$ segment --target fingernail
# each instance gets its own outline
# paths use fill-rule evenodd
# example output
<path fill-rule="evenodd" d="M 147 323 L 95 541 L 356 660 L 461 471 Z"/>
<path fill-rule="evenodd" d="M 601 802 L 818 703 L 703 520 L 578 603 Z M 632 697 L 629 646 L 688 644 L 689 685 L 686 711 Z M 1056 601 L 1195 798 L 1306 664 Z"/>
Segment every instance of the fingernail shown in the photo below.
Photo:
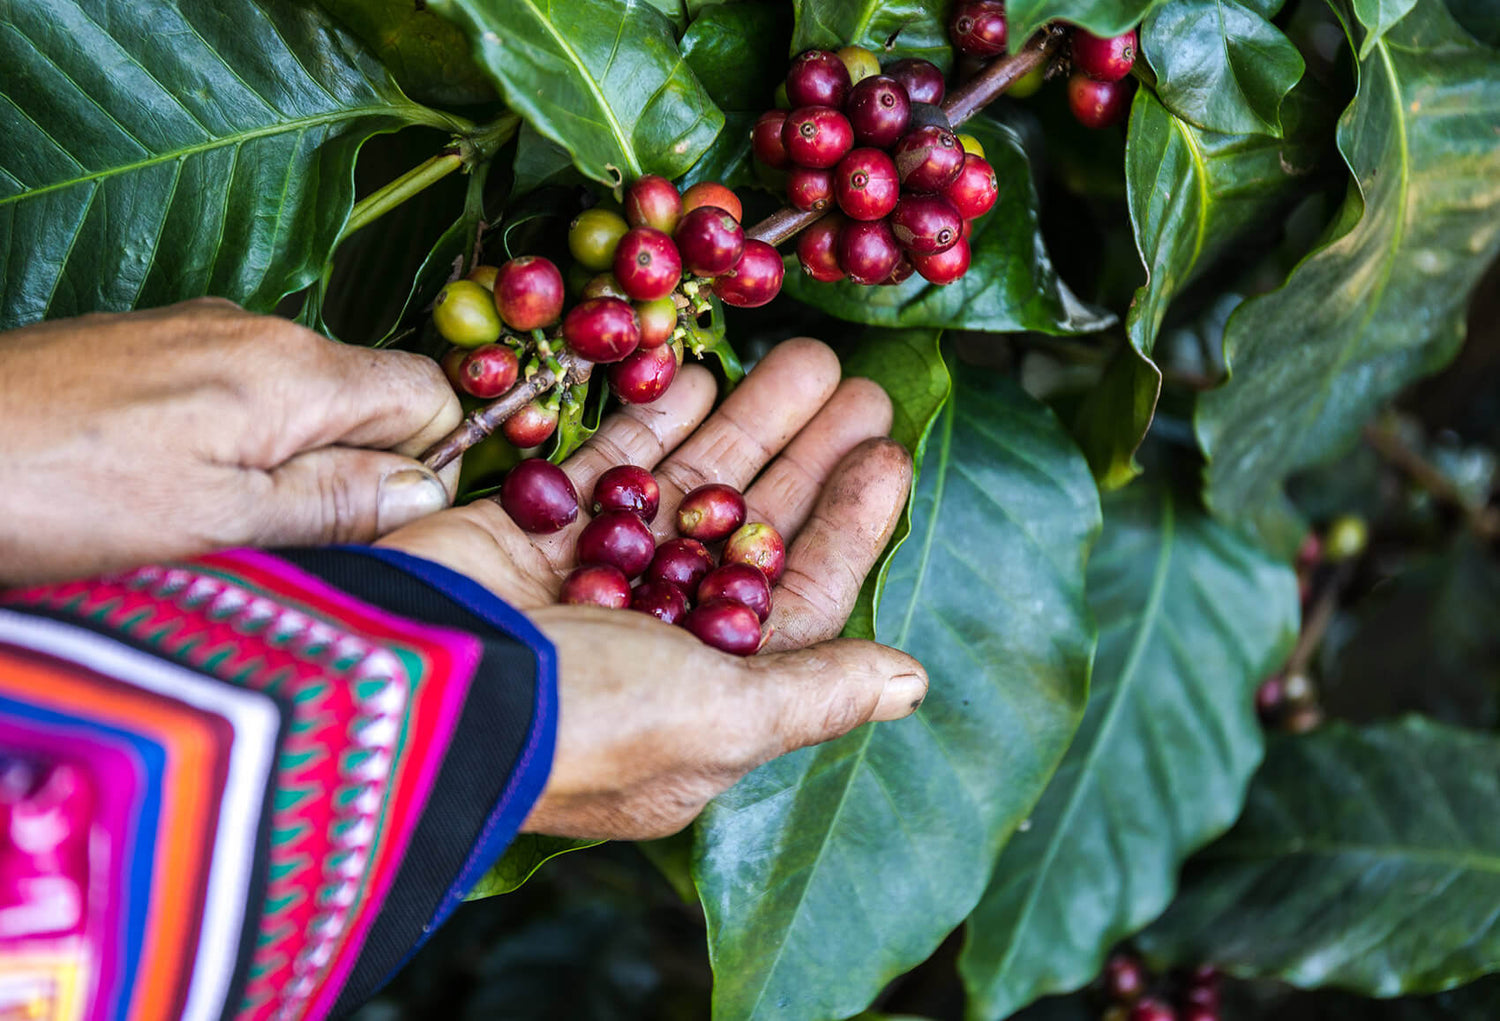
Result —
<path fill-rule="evenodd" d="M 443 508 L 447 505 L 447 494 L 440 481 L 434 476 L 417 469 L 410 469 L 392 473 L 381 480 L 378 493 L 377 512 L 377 528 L 382 535 Z"/>
<path fill-rule="evenodd" d="M 901 719 L 909 715 L 920 705 L 926 694 L 927 684 L 925 677 L 919 674 L 899 674 L 888 679 L 872 717 L 875 721 L 885 721 Z"/>

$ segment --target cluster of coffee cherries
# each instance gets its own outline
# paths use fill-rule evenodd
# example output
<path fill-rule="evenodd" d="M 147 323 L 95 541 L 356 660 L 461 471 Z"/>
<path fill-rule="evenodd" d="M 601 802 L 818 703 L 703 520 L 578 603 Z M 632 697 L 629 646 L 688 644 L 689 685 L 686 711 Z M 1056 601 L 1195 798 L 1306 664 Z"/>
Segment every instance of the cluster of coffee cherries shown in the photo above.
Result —
<path fill-rule="evenodd" d="M 1102 976 L 1105 997 L 1111 1002 L 1101 1015 L 1101 1021 L 1220 1021 L 1220 976 L 1212 966 L 1201 966 L 1192 971 L 1156 981 L 1139 958 L 1127 952 L 1118 951 L 1109 957 Z"/>
<path fill-rule="evenodd" d="M 1095 36 L 1082 29 L 1073 30 L 1070 41 L 1071 59 L 1073 70 L 1068 82 L 1068 101 L 1075 119 L 1086 127 L 1100 129 L 1118 122 L 1128 112 L 1133 90 L 1129 76 L 1138 51 L 1137 31 L 1133 28 L 1122 35 L 1104 38 Z"/>
<path fill-rule="evenodd" d="M 790 109 L 772 109 L 758 119 L 751 134 L 754 156 L 768 168 L 786 171 L 786 195 L 791 205 L 803 211 L 829 211 L 799 236 L 797 254 L 804 271 L 815 280 L 828 282 L 847 278 L 861 285 L 895 285 L 917 273 L 934 284 L 956 282 L 969 269 L 971 221 L 993 208 L 999 192 L 996 176 L 977 141 L 957 135 L 940 107 L 946 87 L 942 71 L 925 60 L 904 59 L 881 68 L 873 53 L 855 46 L 838 51 L 810 50 L 794 59 L 784 84 Z"/>
<path fill-rule="evenodd" d="M 744 496 L 726 484 L 710 483 L 685 494 L 676 513 L 677 536 L 656 544 L 650 526 L 659 509 L 660 489 L 651 472 L 634 465 L 618 465 L 604 472 L 597 480 L 591 500 L 592 518 L 577 536 L 577 566 L 562 583 L 560 603 L 642 611 L 667 623 L 683 626 L 707 645 L 744 657 L 757 651 L 762 641 L 762 626 L 770 615 L 772 586 L 781 576 L 785 562 L 785 542 L 771 525 L 748 521 Z M 579 512 L 578 494 L 566 474 L 543 458 L 522 460 L 503 480 L 499 494 L 500 504 L 521 529 L 537 535 L 555 532 L 574 522 Z M 717 559 L 710 546 L 723 542 Z"/>

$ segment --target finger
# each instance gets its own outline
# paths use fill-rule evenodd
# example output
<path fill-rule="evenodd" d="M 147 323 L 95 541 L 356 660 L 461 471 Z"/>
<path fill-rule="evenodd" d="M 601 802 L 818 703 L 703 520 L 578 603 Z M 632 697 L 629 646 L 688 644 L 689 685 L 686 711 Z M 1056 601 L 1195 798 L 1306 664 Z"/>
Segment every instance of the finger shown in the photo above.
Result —
<path fill-rule="evenodd" d="M 862 441 L 889 434 L 893 415 L 891 400 L 881 386 L 867 379 L 853 378 L 844 380 L 828 402 L 746 492 L 748 520 L 768 522 L 785 537 L 793 537 L 806 521 L 828 476 L 839 462 Z"/>
<path fill-rule="evenodd" d="M 559 578 L 527 537 L 494 500 L 482 499 L 432 515 L 385 536 L 379 543 L 449 567 L 505 598 L 512 606 L 527 612 L 556 602 Z"/>
<path fill-rule="evenodd" d="M 814 510 L 788 551 L 785 572 L 773 594 L 769 650 L 791 649 L 830 639 L 841 632 L 867 575 L 889 541 L 905 504 L 911 481 L 911 460 L 905 449 L 890 439 L 879 438 L 866 441 L 845 457 L 832 474 Z"/>
<path fill-rule="evenodd" d="M 722 482 L 742 489 L 810 421 L 837 388 L 841 369 L 836 355 L 822 342 L 800 337 L 775 346 L 699 430 L 658 467 L 657 475 L 662 491 L 660 511 L 655 526 L 659 537 L 667 534 L 683 493 L 709 482 Z"/>
<path fill-rule="evenodd" d="M 446 507 L 449 495 L 439 479 L 414 460 L 392 453 L 344 447 L 326 447 L 295 456 L 269 472 L 255 473 L 243 505 L 245 541 L 257 545 L 300 545 L 367 541 Z"/>

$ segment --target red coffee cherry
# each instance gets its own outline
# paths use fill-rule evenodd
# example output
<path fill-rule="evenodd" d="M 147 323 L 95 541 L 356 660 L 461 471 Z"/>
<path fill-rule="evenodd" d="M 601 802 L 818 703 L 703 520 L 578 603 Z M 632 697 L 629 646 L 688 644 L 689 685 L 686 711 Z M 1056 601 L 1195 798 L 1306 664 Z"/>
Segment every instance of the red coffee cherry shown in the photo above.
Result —
<path fill-rule="evenodd" d="M 709 573 L 699 585 L 696 595 L 697 602 L 704 603 L 721 598 L 731 599 L 750 607 L 762 623 L 768 618 L 771 607 L 771 589 L 765 576 L 758 568 L 742 563 L 732 563 L 717 568 Z"/>
<path fill-rule="evenodd" d="M 627 223 L 632 227 L 649 227 L 669 235 L 674 230 L 682 212 L 682 198 L 674 185 L 667 179 L 658 175 L 645 175 L 633 183 L 627 191 L 625 201 L 625 215 Z"/>
<path fill-rule="evenodd" d="M 608 297 L 629 301 L 629 296 L 611 271 L 593 276 L 589 279 L 580 292 L 581 299 Z"/>
<path fill-rule="evenodd" d="M 931 283 L 945 285 L 960 279 L 968 270 L 971 259 L 971 252 L 969 244 L 966 240 L 961 239 L 944 251 L 928 255 L 910 254 L 909 256 L 918 273 Z"/>
<path fill-rule="evenodd" d="M 753 239 L 746 241 L 741 259 L 734 268 L 716 278 L 712 289 L 726 304 L 744 308 L 760 307 L 770 302 L 779 292 L 783 284 L 784 265 L 781 257 L 774 247 L 763 241 Z"/>
<path fill-rule="evenodd" d="M 682 591 L 674 585 L 662 582 L 645 581 L 636 586 L 631 595 L 630 609 L 649 614 L 667 624 L 679 624 L 687 614 L 688 608 L 687 600 Z"/>
<path fill-rule="evenodd" d="M 623 609 L 630 605 L 631 593 L 629 581 L 619 569 L 608 565 L 597 564 L 580 567 L 571 572 L 563 582 L 559 602 L 570 605 L 592 605 L 612 609 Z"/>
<path fill-rule="evenodd" d="M 568 345 L 579 355 L 596 363 L 609 363 L 621 360 L 635 350 L 639 343 L 640 333 L 632 307 L 627 302 L 613 298 L 595 298 L 583 301 L 570 310 L 563 322 L 562 333 Z"/>
<path fill-rule="evenodd" d="M 654 520 L 659 507 L 660 493 L 659 486 L 652 473 L 642 467 L 626 464 L 607 469 L 596 481 L 592 501 L 592 512 L 597 515 L 608 510 L 620 510 L 632 512 L 647 524 Z"/>
<path fill-rule="evenodd" d="M 891 218 L 891 228 L 897 240 L 905 250 L 913 254 L 929 255 L 947 250 L 961 239 L 962 219 L 953 203 L 941 195 L 907 194 L 900 199 Z"/>
<path fill-rule="evenodd" d="M 681 535 L 705 542 L 713 542 L 726 538 L 745 522 L 746 509 L 743 497 L 734 487 L 718 483 L 711 483 L 696 488 L 684 496 L 677 511 L 677 530 Z"/>
<path fill-rule="evenodd" d="M 534 400 L 520 409 L 502 424 L 501 432 L 505 439 L 519 449 L 529 449 L 544 443 L 556 431 L 560 416 L 558 409 L 545 407 L 540 400 Z"/>
<path fill-rule="evenodd" d="M 1128 111 L 1132 90 L 1128 80 L 1113 83 L 1098 81 L 1084 74 L 1075 72 L 1070 78 L 1068 84 L 1068 98 L 1071 111 L 1077 120 L 1086 127 L 1097 129 L 1105 128 L 1119 121 Z"/>
<path fill-rule="evenodd" d="M 742 203 L 732 190 L 720 183 L 709 181 L 702 181 L 689 187 L 683 194 L 683 215 L 700 208 L 709 207 L 721 209 L 729 213 L 737 223 L 742 222 L 743 216 Z"/>
<path fill-rule="evenodd" d="M 837 214 L 830 214 L 808 227 L 799 235 L 797 245 L 797 256 L 804 272 L 813 279 L 822 282 L 833 282 L 845 278 L 845 273 L 839 262 L 837 245 L 841 227 L 849 221 Z"/>
<path fill-rule="evenodd" d="M 901 256 L 901 249 L 887 220 L 873 221 L 853 221 L 840 230 L 837 244 L 838 260 L 841 269 L 856 283 L 867 285 L 878 284 L 887 278 L 895 268 Z"/>
<path fill-rule="evenodd" d="M 520 461 L 504 478 L 500 491 L 500 505 L 524 532 L 543 534 L 557 531 L 574 521 L 578 512 L 578 497 L 572 483 L 561 469 L 541 458 L 532 458 Z"/>
<path fill-rule="evenodd" d="M 884 74 L 898 82 L 905 90 L 912 104 L 921 103 L 935 106 L 941 104 L 946 92 L 944 76 L 940 69 L 929 61 L 913 58 L 908 58 L 894 62 L 883 69 Z"/>
<path fill-rule="evenodd" d="M 1175 1011 L 1166 1003 L 1154 997 L 1145 997 L 1138 1001 L 1131 1010 L 1129 1014 L 1129 1021 L 1177 1021 Z"/>
<path fill-rule="evenodd" d="M 903 283 L 915 273 L 915 267 L 907 254 L 903 253 L 896 266 L 891 273 L 880 285 L 885 286 L 894 286 Z"/>
<path fill-rule="evenodd" d="M 828 106 L 804 106 L 794 110 L 786 119 L 783 129 L 783 144 L 791 161 L 801 166 L 822 169 L 834 166 L 853 146 L 853 130 L 847 118 L 838 110 Z"/>
<path fill-rule="evenodd" d="M 755 157 L 767 166 L 776 169 L 785 169 L 790 162 L 782 141 L 782 132 L 788 111 L 774 109 L 761 114 L 752 129 L 752 147 Z"/>
<path fill-rule="evenodd" d="M 752 522 L 744 525 L 733 533 L 726 542 L 721 559 L 724 565 L 736 563 L 745 564 L 758 568 L 773 585 L 782 575 L 785 563 L 785 544 L 780 534 L 771 525 L 761 522 Z"/>
<path fill-rule="evenodd" d="M 667 297 L 676 287 L 682 277 L 682 262 L 677 247 L 668 235 L 652 227 L 639 227 L 631 230 L 622 237 L 615 251 L 613 272 L 621 287 L 631 299 L 638 301 L 651 301 Z"/>
<path fill-rule="evenodd" d="M 670 344 L 652 348 L 639 349 L 608 367 L 608 378 L 611 391 L 621 402 L 629 404 L 648 404 L 658 400 L 670 387 L 678 367 L 677 357 Z"/>
<path fill-rule="evenodd" d="M 905 89 L 899 82 L 889 76 L 881 75 L 864 79 L 852 89 L 844 109 L 853 130 L 857 145 L 887 148 L 894 144 L 907 129 L 910 118 L 910 101 Z"/>
<path fill-rule="evenodd" d="M 464 361 L 471 349 L 455 346 L 448 349 L 439 359 L 439 363 L 450 384 L 456 392 L 465 392 L 463 384 L 463 378 L 461 369 Z"/>
<path fill-rule="evenodd" d="M 994 205 L 998 197 L 998 182 L 993 168 L 984 158 L 966 153 L 962 169 L 959 174 L 943 193 L 954 205 L 964 220 L 971 220 L 989 211 Z"/>
<path fill-rule="evenodd" d="M 752 655 L 759 648 L 761 640 L 760 620 L 753 610 L 741 603 L 727 599 L 716 599 L 693 608 L 684 619 L 683 626 L 707 645 L 733 655 L 744 656 Z"/>
<path fill-rule="evenodd" d="M 1138 48 L 1136 29 L 1114 37 L 1100 38 L 1080 28 L 1074 30 L 1071 42 L 1073 68 L 1101 82 L 1118 82 L 1129 74 L 1133 66 Z"/>
<path fill-rule="evenodd" d="M 685 214 L 674 236 L 683 264 L 689 272 L 702 277 L 714 277 L 733 268 L 739 261 L 744 249 L 744 232 L 736 218 L 719 207 L 705 206 L 696 208 Z"/>
<path fill-rule="evenodd" d="M 658 547 L 645 575 L 649 581 L 673 584 L 684 592 L 696 592 L 698 585 L 714 567 L 712 555 L 703 543 L 691 538 L 681 537 L 664 541 Z"/>
<path fill-rule="evenodd" d="M 674 300 L 670 296 L 650 301 L 637 303 L 634 307 L 640 331 L 640 348 L 650 349 L 664 345 L 670 340 L 678 322 L 678 311 Z"/>
<path fill-rule="evenodd" d="M 896 206 L 901 193 L 895 164 L 885 152 L 875 148 L 859 148 L 851 151 L 840 161 L 833 174 L 835 196 L 841 210 L 855 220 L 877 220 L 889 215 Z"/>
<path fill-rule="evenodd" d="M 497 269 L 494 282 L 494 299 L 498 313 L 504 322 L 516 331 L 524 332 L 549 326 L 556 322 L 562 313 L 565 291 L 563 278 L 557 267 L 548 259 L 535 256 L 523 256 L 508 261 Z"/>
<path fill-rule="evenodd" d="M 987 57 L 1002 53 L 1006 49 L 1007 34 L 1004 4 L 995 0 L 968 0 L 958 5 L 950 22 L 950 37 L 954 45 L 960 52 L 974 56 Z"/>
<path fill-rule="evenodd" d="M 580 564 L 606 564 L 616 567 L 630 579 L 644 572 L 654 557 L 655 545 L 651 532 L 639 516 L 629 510 L 603 510 L 584 527 L 578 538 L 576 552 Z"/>
<path fill-rule="evenodd" d="M 515 353 L 508 347 L 497 344 L 487 344 L 469 351 L 460 364 L 459 371 L 463 389 L 472 396 L 484 399 L 492 399 L 506 392 L 516 381 L 520 364 Z"/>
<path fill-rule="evenodd" d="M 1123 1003 L 1133 1002 L 1144 992 L 1147 982 L 1147 976 L 1140 960 L 1132 954 L 1116 951 L 1107 959 L 1104 969 L 1104 982 L 1106 991 L 1111 999 Z"/>
<path fill-rule="evenodd" d="M 834 171 L 794 166 L 788 173 L 786 194 L 790 204 L 801 211 L 821 211 L 828 208 L 834 198 Z"/>
<path fill-rule="evenodd" d="M 910 131 L 899 140 L 894 151 L 894 159 L 902 185 L 910 190 L 920 192 L 939 193 L 946 189 L 961 172 L 966 154 L 953 132 L 937 126 L 927 126 Z"/>
<path fill-rule="evenodd" d="M 792 107 L 815 106 L 841 107 L 849 93 L 851 82 L 847 67 L 837 53 L 824 50 L 809 50 L 794 59 L 786 77 L 786 93 Z"/>

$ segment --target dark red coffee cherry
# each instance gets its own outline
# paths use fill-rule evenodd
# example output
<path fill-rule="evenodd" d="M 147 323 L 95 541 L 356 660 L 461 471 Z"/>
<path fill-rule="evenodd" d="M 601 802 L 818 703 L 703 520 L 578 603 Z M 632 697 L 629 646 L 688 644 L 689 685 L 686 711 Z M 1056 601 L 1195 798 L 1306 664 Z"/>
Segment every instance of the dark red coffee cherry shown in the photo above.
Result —
<path fill-rule="evenodd" d="M 1168 1004 L 1154 997 L 1145 997 L 1138 1001 L 1131 1010 L 1128 1016 L 1130 1021 L 1177 1021 L 1176 1013 Z"/>
<path fill-rule="evenodd" d="M 671 237 L 651 227 L 639 227 L 631 230 L 622 237 L 615 251 L 613 273 L 623 290 L 635 301 L 651 301 L 669 296 L 680 281 L 682 274 L 682 263 L 678 250 Z"/>
<path fill-rule="evenodd" d="M 818 106 L 841 107 L 849 92 L 851 84 L 847 67 L 837 53 L 824 50 L 809 50 L 794 59 L 786 77 L 786 93 L 792 107 Z"/>
<path fill-rule="evenodd" d="M 889 276 L 901 257 L 901 249 L 887 221 L 852 221 L 840 231 L 837 244 L 838 260 L 841 269 L 856 283 L 867 285 L 879 284 Z"/>
<path fill-rule="evenodd" d="M 614 510 L 630 511 L 647 524 L 653 521 L 659 508 L 660 494 L 659 486 L 652 473 L 640 466 L 623 464 L 606 470 L 596 481 L 592 501 L 592 512 L 597 515 L 605 511 Z"/>
<path fill-rule="evenodd" d="M 1218 1012 L 1220 1005 L 1220 995 L 1216 984 L 1199 984 L 1195 983 L 1189 985 L 1182 993 L 1182 1006 L 1200 1008 L 1210 1012 Z"/>
<path fill-rule="evenodd" d="M 968 241 L 961 239 L 943 252 L 927 255 L 910 254 L 910 258 L 918 273 L 933 284 L 944 285 L 955 282 L 967 272 L 971 259 L 971 251 Z"/>
<path fill-rule="evenodd" d="M 830 214 L 805 229 L 798 238 L 797 247 L 798 258 L 804 272 L 814 280 L 822 282 L 833 282 L 844 278 L 845 273 L 840 265 L 837 246 L 841 227 L 849 221 L 837 214 Z"/>
<path fill-rule="evenodd" d="M 894 286 L 903 283 L 915 273 L 915 267 L 907 254 L 903 253 L 896 266 L 888 277 L 881 284 L 885 286 Z"/>
<path fill-rule="evenodd" d="M 744 525 L 733 533 L 726 542 L 721 559 L 722 565 L 737 563 L 746 564 L 758 568 L 773 585 L 782 575 L 785 563 L 785 544 L 780 534 L 771 525 L 761 522 L 752 522 Z"/>
<path fill-rule="evenodd" d="M 805 106 L 792 110 L 783 126 L 783 143 L 790 160 L 800 166 L 823 169 L 833 167 L 853 146 L 853 130 L 847 118 L 838 110 L 828 106 Z"/>
<path fill-rule="evenodd" d="M 535 534 L 544 534 L 557 531 L 574 521 L 578 513 L 578 497 L 572 483 L 563 471 L 543 458 L 530 458 L 521 461 L 505 476 L 500 489 L 500 502 L 502 507 L 523 531 Z"/>
<path fill-rule="evenodd" d="M 790 204 L 801 211 L 821 211 L 827 209 L 833 201 L 834 191 L 834 172 L 830 170 L 793 166 L 787 177 L 787 197 Z"/>
<path fill-rule="evenodd" d="M 945 251 L 961 240 L 962 219 L 953 203 L 941 195 L 906 194 L 900 199 L 891 217 L 891 226 L 897 240 L 905 250 L 912 254 L 929 255 Z"/>
<path fill-rule="evenodd" d="M 485 399 L 493 399 L 508 391 L 517 379 L 519 362 L 515 352 L 508 347 L 497 344 L 488 344 L 469 351 L 459 367 L 463 389 L 473 396 Z"/>
<path fill-rule="evenodd" d="M 523 256 L 508 261 L 497 268 L 494 289 L 494 299 L 498 313 L 504 322 L 513 329 L 522 332 L 549 326 L 556 322 L 562 313 L 565 291 L 563 278 L 557 267 L 548 259 L 535 256 Z"/>
<path fill-rule="evenodd" d="M 571 605 L 592 605 L 612 609 L 623 609 L 629 606 L 631 598 L 630 582 L 619 569 L 609 565 L 595 564 L 576 568 L 564 580 L 559 598 L 560 603 Z"/>
<path fill-rule="evenodd" d="M 883 69 L 884 74 L 898 82 L 905 90 L 911 102 L 935 105 L 942 104 L 946 89 L 943 73 L 937 66 L 928 61 L 914 58 L 908 58 L 894 62 Z"/>
<path fill-rule="evenodd" d="M 1087 128 L 1101 129 L 1120 121 L 1129 108 L 1132 91 L 1128 80 L 1119 82 L 1101 82 L 1081 73 L 1073 73 L 1068 83 L 1068 96 L 1069 104 L 1075 118 Z"/>
<path fill-rule="evenodd" d="M 717 208 L 729 213 L 738 224 L 743 221 L 742 203 L 732 190 L 720 183 L 711 181 L 701 181 L 687 188 L 683 195 L 683 216 L 697 208 L 710 207 Z"/>
<path fill-rule="evenodd" d="M 1174 1015 L 1178 1021 L 1220 1021 L 1221 1016 L 1216 1009 L 1197 1004 L 1185 1004 L 1182 1010 Z"/>
<path fill-rule="evenodd" d="M 731 599 L 750 607 L 762 623 L 768 618 L 771 607 L 771 590 L 765 575 L 756 567 L 741 563 L 731 563 L 717 568 L 708 574 L 699 585 L 696 595 L 698 603 L 706 603 L 719 598 Z"/>
<path fill-rule="evenodd" d="M 859 148 L 851 151 L 840 161 L 834 172 L 834 192 L 840 209 L 851 218 L 858 220 L 878 220 L 891 213 L 900 197 L 900 183 L 894 162 L 885 152 L 876 148 Z"/>
<path fill-rule="evenodd" d="M 752 239 L 746 241 L 741 259 L 734 268 L 716 278 L 712 289 L 725 303 L 736 307 L 751 308 L 763 306 L 772 300 L 779 292 L 783 283 L 784 265 L 781 257 L 774 247 L 763 241 Z"/>
<path fill-rule="evenodd" d="M 502 424 L 501 432 L 505 439 L 519 449 L 528 449 L 538 446 L 547 440 L 556 430 L 560 416 L 559 409 L 546 407 L 540 400 L 534 400 L 521 408 Z"/>
<path fill-rule="evenodd" d="M 1105 991 L 1112 1000 L 1122 1003 L 1133 1003 L 1146 990 L 1147 976 L 1141 961 L 1133 955 L 1125 952 L 1114 952 L 1106 961 L 1103 974 Z"/>
<path fill-rule="evenodd" d="M 994 205 L 998 196 L 998 183 L 993 167 L 982 157 L 966 153 L 961 171 L 943 193 L 953 203 L 963 220 L 971 220 L 989 211 Z"/>
<path fill-rule="evenodd" d="M 649 404 L 659 399 L 670 387 L 678 367 L 677 357 L 670 344 L 652 348 L 639 349 L 608 367 L 608 378 L 611 391 L 621 402 L 629 404 Z"/>
<path fill-rule="evenodd" d="M 456 392 L 465 392 L 462 373 L 462 365 L 470 349 L 455 346 L 448 349 L 439 360 L 439 364 L 451 385 Z"/>
<path fill-rule="evenodd" d="M 1006 49 L 1007 34 L 1004 3 L 994 0 L 968 0 L 958 5 L 950 22 L 950 37 L 956 49 L 965 54 L 981 57 L 993 56 L 1001 53 Z"/>
<path fill-rule="evenodd" d="M 911 130 L 898 141 L 894 151 L 894 160 L 903 186 L 917 192 L 941 193 L 961 172 L 966 154 L 953 132 L 934 126 L 928 126 Z"/>
<path fill-rule="evenodd" d="M 658 547 L 651 563 L 647 569 L 646 576 L 649 581 L 672 584 L 684 592 L 696 592 L 698 585 L 714 567 L 712 555 L 703 543 L 691 538 L 681 537 L 664 541 Z"/>
<path fill-rule="evenodd" d="M 894 144 L 907 129 L 910 117 L 910 102 L 904 87 L 886 74 L 864 79 L 852 89 L 844 108 L 854 133 L 856 145 L 887 148 Z"/>
<path fill-rule="evenodd" d="M 713 542 L 726 538 L 745 522 L 746 508 L 743 496 L 733 487 L 718 483 L 710 483 L 696 488 L 684 496 L 677 510 L 677 530 L 681 535 L 705 542 Z"/>
<path fill-rule="evenodd" d="M 684 619 L 683 626 L 707 645 L 733 655 L 748 656 L 757 651 L 761 642 L 760 620 L 754 611 L 742 603 L 727 599 L 716 599 L 693 608 Z"/>
<path fill-rule="evenodd" d="M 634 228 L 647 227 L 671 235 L 682 213 L 682 198 L 674 185 L 667 178 L 657 175 L 645 175 L 634 182 L 626 192 L 625 205 L 625 216 L 628 224 Z"/>
<path fill-rule="evenodd" d="M 629 301 L 629 296 L 611 271 L 592 276 L 583 287 L 579 296 L 583 299 L 608 297 Z"/>
<path fill-rule="evenodd" d="M 576 553 L 580 564 L 607 564 L 618 568 L 630 579 L 644 572 L 654 557 L 655 545 L 651 532 L 639 516 L 628 510 L 603 510 L 586 525 L 578 537 Z"/>
<path fill-rule="evenodd" d="M 734 267 L 742 256 L 744 245 L 744 232 L 736 218 L 719 207 L 705 206 L 694 209 L 685 214 L 674 235 L 674 240 L 681 255 L 683 264 L 689 272 L 702 277 L 714 277 Z"/>
<path fill-rule="evenodd" d="M 789 164 L 789 159 L 782 141 L 782 132 L 787 115 L 787 111 L 775 109 L 762 113 L 752 128 L 752 146 L 755 157 L 767 166 L 776 169 L 785 169 Z"/>
<path fill-rule="evenodd" d="M 643 581 L 631 593 L 630 608 L 653 616 L 667 624 L 679 624 L 687 614 L 688 608 L 687 600 L 682 591 L 674 585 L 662 582 Z"/>
<path fill-rule="evenodd" d="M 1097 80 L 1105 82 L 1116 82 L 1128 75 L 1133 67 L 1138 47 L 1137 36 L 1135 29 L 1114 37 L 1100 38 L 1080 28 L 1074 30 L 1071 43 L 1073 68 Z"/>
<path fill-rule="evenodd" d="M 582 357 L 598 363 L 609 363 L 619 361 L 635 350 L 640 340 L 639 327 L 630 303 L 614 298 L 596 298 L 583 301 L 570 310 L 563 322 L 562 333 L 570 348 Z"/>
<path fill-rule="evenodd" d="M 949 131 L 954 130 L 950 120 L 941 107 L 924 103 L 911 103 L 908 132 L 925 127 L 937 127 Z"/>
<path fill-rule="evenodd" d="M 640 348 L 653 348 L 661 346 L 669 342 L 678 323 L 678 311 L 674 300 L 670 296 L 646 302 L 639 302 L 634 306 L 640 330 Z"/>

